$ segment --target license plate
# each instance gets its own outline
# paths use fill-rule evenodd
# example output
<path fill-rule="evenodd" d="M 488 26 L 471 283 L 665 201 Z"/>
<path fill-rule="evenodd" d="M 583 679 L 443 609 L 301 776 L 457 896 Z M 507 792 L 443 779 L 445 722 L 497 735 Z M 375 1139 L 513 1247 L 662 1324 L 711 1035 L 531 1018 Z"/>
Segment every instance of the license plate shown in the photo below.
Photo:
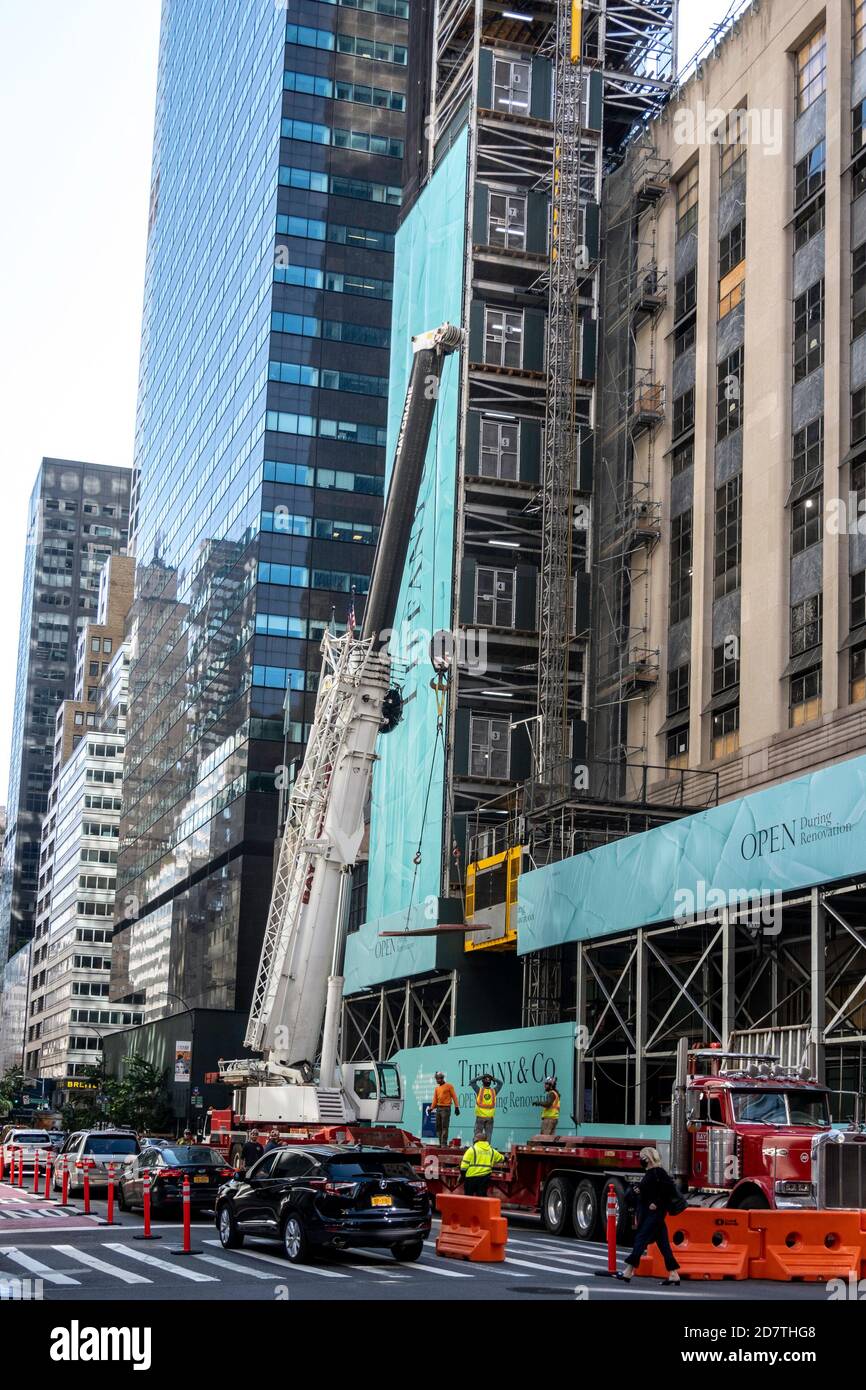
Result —
<path fill-rule="evenodd" d="M 391 1207 L 393 1204 L 393 1199 L 389 1194 L 384 1196 L 373 1196 L 371 1199 L 371 1205 L 379 1207 Z"/>
<path fill-rule="evenodd" d="M 207 1175 L 194 1175 L 193 1179 L 194 1183 L 208 1183 L 209 1179 Z"/>

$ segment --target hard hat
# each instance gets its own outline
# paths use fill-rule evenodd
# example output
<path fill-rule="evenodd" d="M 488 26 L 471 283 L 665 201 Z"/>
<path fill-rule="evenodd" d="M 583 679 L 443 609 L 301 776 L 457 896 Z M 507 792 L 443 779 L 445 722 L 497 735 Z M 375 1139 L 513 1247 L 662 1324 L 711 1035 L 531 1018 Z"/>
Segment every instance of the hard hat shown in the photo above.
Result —
<path fill-rule="evenodd" d="M 555 1086 L 556 1082 L 556 1078 L 554 1075 L 550 1075 L 545 1078 L 544 1085 L 550 1085 Z"/>

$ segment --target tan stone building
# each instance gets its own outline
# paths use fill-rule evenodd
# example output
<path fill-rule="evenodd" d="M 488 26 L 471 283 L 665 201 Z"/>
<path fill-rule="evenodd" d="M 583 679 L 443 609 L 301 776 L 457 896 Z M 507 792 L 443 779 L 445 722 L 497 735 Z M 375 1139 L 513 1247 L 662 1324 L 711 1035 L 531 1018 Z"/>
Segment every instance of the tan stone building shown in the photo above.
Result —
<path fill-rule="evenodd" d="M 718 771 L 722 799 L 850 756 L 866 747 L 866 492 L 866 3 L 862 0 L 765 0 L 749 8 L 606 184 L 603 384 L 596 489 L 595 747 L 598 756 L 654 765 L 656 784 L 690 787 L 686 769 Z"/>

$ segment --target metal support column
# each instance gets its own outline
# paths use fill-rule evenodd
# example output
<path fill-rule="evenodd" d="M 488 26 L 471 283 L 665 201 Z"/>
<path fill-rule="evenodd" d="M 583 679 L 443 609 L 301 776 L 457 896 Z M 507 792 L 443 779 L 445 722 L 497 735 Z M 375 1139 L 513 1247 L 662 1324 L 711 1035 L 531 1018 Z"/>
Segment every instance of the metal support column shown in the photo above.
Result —
<path fill-rule="evenodd" d="M 735 1028 L 736 1013 L 735 968 L 736 960 L 735 927 L 730 919 L 729 912 L 726 907 L 723 911 L 722 929 L 721 996 L 721 1030 L 723 1043 L 727 1048 L 731 1034 Z"/>
<path fill-rule="evenodd" d="M 578 1125 L 583 1122 L 585 1112 L 586 1064 L 588 1036 L 587 1015 L 587 974 L 585 958 L 585 942 L 579 942 L 577 951 L 576 974 L 576 1041 L 574 1065 L 574 1117 Z"/>
<path fill-rule="evenodd" d="M 637 936 L 635 979 L 636 996 L 635 1005 L 635 1073 L 634 1096 L 634 1123 L 639 1125 L 646 1123 L 647 1111 L 647 1063 L 646 1054 L 648 1019 L 648 957 L 646 949 L 643 930 L 639 930 Z"/>
<path fill-rule="evenodd" d="M 824 1033 L 825 1029 L 826 945 L 826 913 L 819 890 L 816 886 L 811 894 L 810 976 L 811 994 L 811 1037 L 814 1075 L 822 1082 L 825 1076 L 825 1054 Z"/>

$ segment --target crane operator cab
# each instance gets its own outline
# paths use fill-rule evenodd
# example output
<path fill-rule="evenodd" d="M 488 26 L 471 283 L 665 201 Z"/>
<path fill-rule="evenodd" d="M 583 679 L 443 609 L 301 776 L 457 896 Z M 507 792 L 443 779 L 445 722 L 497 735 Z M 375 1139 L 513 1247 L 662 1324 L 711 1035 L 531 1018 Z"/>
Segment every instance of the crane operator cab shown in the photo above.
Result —
<path fill-rule="evenodd" d="M 402 1119 L 403 1105 L 400 1075 L 396 1066 L 389 1063 L 363 1062 L 342 1064 L 341 1071 L 343 1089 L 360 1120 L 375 1123 L 399 1123 Z"/>

